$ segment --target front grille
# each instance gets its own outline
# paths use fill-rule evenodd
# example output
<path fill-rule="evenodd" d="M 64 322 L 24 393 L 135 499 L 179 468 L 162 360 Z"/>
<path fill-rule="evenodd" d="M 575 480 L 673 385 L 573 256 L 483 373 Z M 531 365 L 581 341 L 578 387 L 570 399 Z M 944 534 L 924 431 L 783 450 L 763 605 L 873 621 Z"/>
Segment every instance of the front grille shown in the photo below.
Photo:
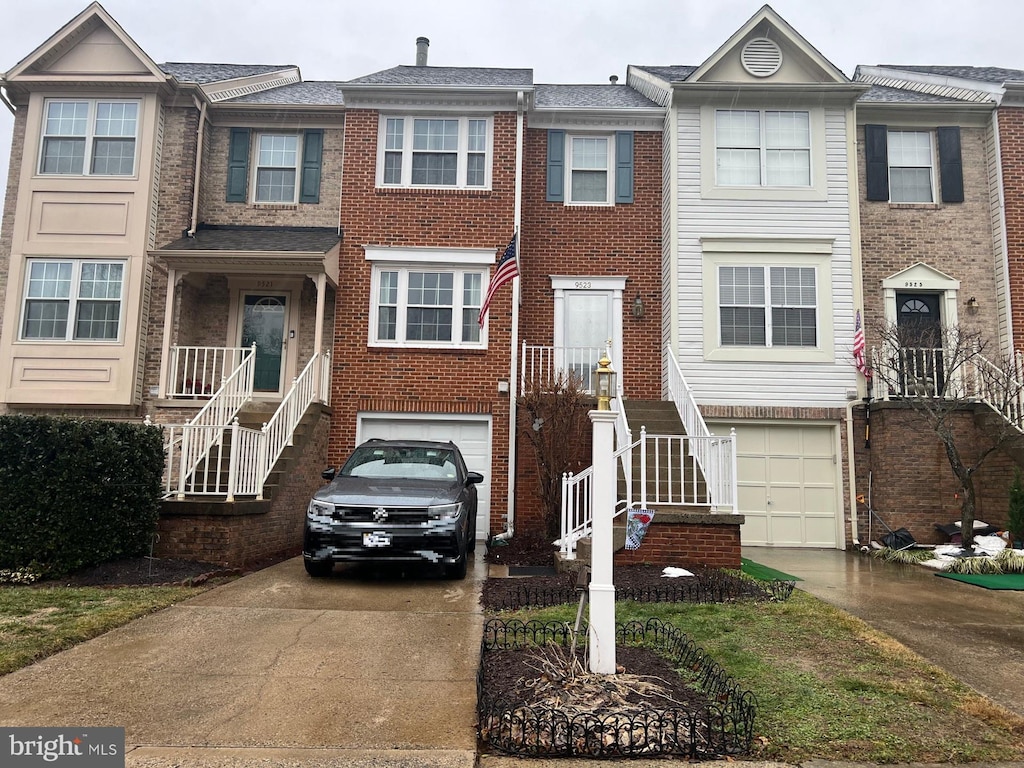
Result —
<path fill-rule="evenodd" d="M 340 521 L 388 524 L 419 524 L 427 522 L 429 518 L 427 509 L 420 507 L 407 508 L 395 507 L 382 507 L 376 506 L 350 507 L 336 506 L 333 518 Z M 383 510 L 387 517 L 382 517 L 380 510 Z"/>

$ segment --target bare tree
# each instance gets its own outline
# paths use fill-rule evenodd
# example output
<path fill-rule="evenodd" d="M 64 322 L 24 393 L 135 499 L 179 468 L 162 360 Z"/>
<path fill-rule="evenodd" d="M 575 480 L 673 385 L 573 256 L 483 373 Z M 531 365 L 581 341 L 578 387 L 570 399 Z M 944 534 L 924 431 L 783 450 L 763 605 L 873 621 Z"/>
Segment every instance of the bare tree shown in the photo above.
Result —
<path fill-rule="evenodd" d="M 972 547 L 977 500 L 975 475 L 990 455 L 1022 435 L 1024 395 L 1020 366 L 1015 357 L 986 356 L 987 341 L 980 332 L 959 326 L 940 328 L 905 323 L 880 327 L 877 338 L 882 342 L 882 357 L 874 371 L 875 389 L 884 389 L 883 396 L 901 401 L 930 427 L 942 444 L 951 469 L 961 487 L 961 515 L 962 547 Z M 984 440 L 976 440 L 977 431 L 958 428 L 964 413 L 980 411 L 988 416 L 982 420 Z"/>
<path fill-rule="evenodd" d="M 587 414 L 591 406 L 590 397 L 584 389 L 582 378 L 576 373 L 562 371 L 549 378 L 529 381 L 521 395 L 518 407 L 527 418 L 521 432 L 533 447 L 536 457 L 545 529 L 545 533 L 551 536 L 559 536 L 561 504 L 561 480 L 563 474 L 578 468 L 581 463 L 588 419 Z"/>

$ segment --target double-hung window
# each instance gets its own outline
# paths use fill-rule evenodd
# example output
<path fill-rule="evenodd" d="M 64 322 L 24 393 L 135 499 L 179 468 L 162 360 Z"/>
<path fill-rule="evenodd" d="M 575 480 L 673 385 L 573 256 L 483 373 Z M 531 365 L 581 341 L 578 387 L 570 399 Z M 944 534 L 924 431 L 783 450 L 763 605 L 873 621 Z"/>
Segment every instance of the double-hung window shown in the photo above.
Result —
<path fill-rule="evenodd" d="M 484 118 L 454 117 L 383 117 L 381 127 L 382 154 L 380 163 L 379 180 L 382 186 L 472 188 L 486 188 L 489 184 L 490 119 Z"/>
<path fill-rule="evenodd" d="M 719 266 L 718 282 L 719 294 L 720 341 L 722 346 L 773 347 L 816 347 L 818 342 L 816 273 L 814 267 L 780 266 L 724 266 Z"/>
<path fill-rule="evenodd" d="M 32 259 L 28 262 L 26 286 L 22 316 L 21 339 L 28 340 L 71 341 L 114 341 L 119 339 L 125 264 L 121 261 Z"/>
<path fill-rule="evenodd" d="M 299 159 L 299 136 L 295 134 L 279 134 L 263 133 L 258 136 L 255 167 L 255 203 L 279 203 L 292 204 L 296 202 L 296 182 Z"/>
<path fill-rule="evenodd" d="M 570 184 L 569 188 L 570 204 L 606 204 L 611 201 L 612 159 L 611 143 L 608 137 L 570 136 L 569 169 Z"/>
<path fill-rule="evenodd" d="M 44 105 L 43 128 L 39 170 L 43 174 L 115 176 L 129 176 L 134 175 L 139 116 L 139 103 L 135 101 L 105 100 L 47 100 Z"/>
<path fill-rule="evenodd" d="M 809 113 L 804 111 L 753 110 L 717 110 L 715 115 L 716 183 L 721 186 L 772 187 L 809 187 L 811 183 L 811 134 Z"/>
<path fill-rule="evenodd" d="M 373 319 L 370 338 L 374 344 L 401 346 L 454 347 L 481 347 L 479 319 L 486 269 L 439 266 L 404 266 L 388 264 L 374 269 Z"/>
<path fill-rule="evenodd" d="M 894 203 L 930 203 L 934 201 L 933 188 L 933 159 L 934 155 L 931 131 L 909 131 L 889 130 L 887 137 L 887 149 L 889 168 L 889 200 Z"/>

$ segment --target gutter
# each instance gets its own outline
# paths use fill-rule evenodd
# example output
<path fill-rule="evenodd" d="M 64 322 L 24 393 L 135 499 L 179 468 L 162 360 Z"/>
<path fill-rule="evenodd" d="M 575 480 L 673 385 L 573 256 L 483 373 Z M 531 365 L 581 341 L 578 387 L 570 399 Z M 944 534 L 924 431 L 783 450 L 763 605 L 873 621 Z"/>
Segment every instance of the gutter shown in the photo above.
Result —
<path fill-rule="evenodd" d="M 194 238 L 197 227 L 197 223 L 200 189 L 201 170 L 204 141 L 204 128 L 206 120 L 207 101 L 204 99 L 200 105 L 197 98 L 193 95 L 193 101 L 199 108 L 200 112 L 197 133 L 197 141 L 196 156 L 193 181 L 194 186 L 192 207 L 189 228 L 185 234 L 189 238 Z"/>
<path fill-rule="evenodd" d="M 17 109 L 10 100 L 7 91 L 6 87 L 0 86 L 0 100 L 8 109 L 12 115 L 17 116 Z"/>

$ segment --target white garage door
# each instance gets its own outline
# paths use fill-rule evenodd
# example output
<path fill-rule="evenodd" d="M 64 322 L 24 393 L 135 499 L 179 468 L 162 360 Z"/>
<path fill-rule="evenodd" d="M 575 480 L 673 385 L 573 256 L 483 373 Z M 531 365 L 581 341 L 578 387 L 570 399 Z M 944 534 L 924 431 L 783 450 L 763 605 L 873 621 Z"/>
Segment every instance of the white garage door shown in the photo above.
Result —
<path fill-rule="evenodd" d="M 784 425 L 716 424 L 710 427 L 715 434 L 727 434 L 730 425 L 737 429 L 737 458 L 739 510 L 746 518 L 741 530 L 741 545 L 748 546 L 842 548 L 841 506 L 839 501 L 840 473 L 836 427 L 829 425 Z"/>
<path fill-rule="evenodd" d="M 359 415 L 356 441 L 361 442 L 372 438 L 389 439 L 407 439 L 441 441 L 451 441 L 459 447 L 469 469 L 480 472 L 484 477 L 484 482 L 478 485 L 477 539 L 482 540 L 489 532 L 490 510 L 491 460 L 490 420 L 486 417 L 475 419 L 453 419 L 449 417 L 430 418 L 421 414 L 370 414 L 364 413 Z"/>

